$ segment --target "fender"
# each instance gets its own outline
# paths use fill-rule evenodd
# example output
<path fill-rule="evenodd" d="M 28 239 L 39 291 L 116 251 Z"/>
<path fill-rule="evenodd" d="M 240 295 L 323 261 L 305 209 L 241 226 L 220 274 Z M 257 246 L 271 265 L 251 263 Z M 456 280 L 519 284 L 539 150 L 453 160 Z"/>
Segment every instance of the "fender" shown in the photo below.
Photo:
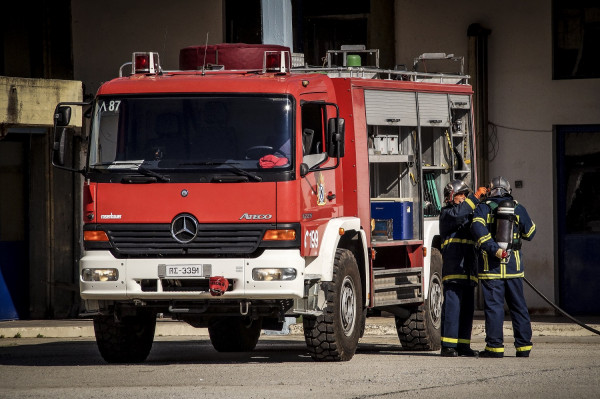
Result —
<path fill-rule="evenodd" d="M 342 217 L 333 219 L 327 223 L 320 247 L 319 255 L 315 257 L 306 258 L 305 278 L 307 275 L 316 276 L 320 276 L 321 281 L 331 281 L 333 277 L 333 266 L 335 254 L 338 247 L 341 237 L 338 230 L 342 228 L 347 231 L 356 231 L 359 235 L 363 248 L 368 248 L 366 239 L 366 235 L 360 224 L 360 219 L 353 217 Z M 365 250 L 362 255 L 365 269 L 363 274 L 367 277 L 364 282 L 367 294 L 370 291 L 370 275 L 369 270 L 370 262 L 368 256 L 368 252 Z M 365 297 L 365 304 L 368 302 Z M 361 254 L 356 255 L 361 257 Z"/>
<path fill-rule="evenodd" d="M 424 244 L 427 248 L 428 257 L 427 255 L 424 259 L 423 268 L 423 293 L 424 299 L 428 299 L 427 298 L 429 291 L 430 270 L 430 266 L 431 254 L 433 246 L 433 241 L 436 236 L 439 236 L 439 219 L 433 219 L 429 220 L 424 220 Z"/>

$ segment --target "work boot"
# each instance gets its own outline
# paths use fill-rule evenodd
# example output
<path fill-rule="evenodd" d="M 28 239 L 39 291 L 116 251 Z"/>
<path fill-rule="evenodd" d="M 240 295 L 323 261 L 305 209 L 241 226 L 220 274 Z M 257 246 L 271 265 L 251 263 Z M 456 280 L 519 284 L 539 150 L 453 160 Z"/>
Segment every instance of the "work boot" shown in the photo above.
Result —
<path fill-rule="evenodd" d="M 458 354 L 458 356 L 469 357 L 477 357 L 479 356 L 479 352 L 475 351 L 468 347 L 466 348 L 460 348 L 457 350 Z"/>
<path fill-rule="evenodd" d="M 503 358 L 503 355 L 505 355 L 501 352 L 494 352 L 486 350 L 484 350 L 479 352 L 479 358 Z"/>
<path fill-rule="evenodd" d="M 442 357 L 457 357 L 458 355 L 458 353 L 456 349 L 451 347 L 442 347 L 441 352 L 442 353 L 440 353 Z"/>
<path fill-rule="evenodd" d="M 530 353 L 530 351 L 517 351 L 516 353 L 516 357 L 529 357 Z"/>

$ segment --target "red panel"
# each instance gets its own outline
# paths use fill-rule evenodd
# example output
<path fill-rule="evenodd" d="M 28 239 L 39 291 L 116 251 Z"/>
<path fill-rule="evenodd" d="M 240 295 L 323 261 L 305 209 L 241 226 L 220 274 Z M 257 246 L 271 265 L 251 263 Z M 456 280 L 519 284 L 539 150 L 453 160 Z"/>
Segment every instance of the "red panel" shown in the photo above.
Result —
<path fill-rule="evenodd" d="M 423 255 L 423 245 L 419 245 L 415 246 L 411 245 L 407 247 L 408 255 L 410 263 L 410 267 L 423 267 L 424 262 Z"/>
<path fill-rule="evenodd" d="M 96 222 L 101 223 L 170 223 L 175 216 L 180 213 L 191 213 L 202 223 L 233 223 L 240 222 L 242 215 L 271 215 L 270 218 L 248 220 L 244 219 L 244 223 L 255 223 L 276 222 L 276 183 L 243 184 L 235 183 L 229 184 L 225 183 L 155 184 L 132 185 L 105 183 L 98 183 L 97 188 L 97 209 Z M 182 195 L 183 190 L 187 190 L 187 196 Z"/>
<path fill-rule="evenodd" d="M 96 221 L 95 206 L 96 208 L 96 191 L 97 183 L 89 183 L 85 182 L 83 188 L 83 193 L 82 197 L 83 205 L 83 213 L 84 223 L 91 223 Z"/>

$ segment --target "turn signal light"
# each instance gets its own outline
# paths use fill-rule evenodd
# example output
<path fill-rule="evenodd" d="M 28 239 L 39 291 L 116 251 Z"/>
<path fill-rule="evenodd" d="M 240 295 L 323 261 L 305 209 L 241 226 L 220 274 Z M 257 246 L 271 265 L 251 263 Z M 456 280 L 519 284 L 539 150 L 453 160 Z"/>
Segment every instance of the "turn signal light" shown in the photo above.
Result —
<path fill-rule="evenodd" d="M 107 242 L 109 241 L 109 239 L 105 231 L 84 231 L 83 234 L 84 241 Z"/>
<path fill-rule="evenodd" d="M 296 231 L 292 229 L 284 229 L 282 230 L 270 230 L 266 231 L 263 240 L 270 241 L 292 241 L 296 239 Z"/>

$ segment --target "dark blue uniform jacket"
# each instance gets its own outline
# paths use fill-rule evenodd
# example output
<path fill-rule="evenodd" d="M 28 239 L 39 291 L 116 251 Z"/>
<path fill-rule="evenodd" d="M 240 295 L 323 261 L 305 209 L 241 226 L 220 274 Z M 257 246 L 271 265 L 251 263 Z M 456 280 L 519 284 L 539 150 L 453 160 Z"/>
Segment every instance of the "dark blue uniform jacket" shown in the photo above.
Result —
<path fill-rule="evenodd" d="M 472 193 L 462 203 L 458 204 L 451 203 L 442 208 L 439 221 L 440 234 L 442 242 L 441 246 L 443 258 L 443 269 L 442 273 L 444 282 L 455 282 L 474 285 L 478 283 L 477 276 L 477 262 L 476 253 L 470 227 L 472 221 L 473 213 L 479 201 Z"/>
<path fill-rule="evenodd" d="M 495 233 L 494 229 L 495 223 L 494 213 L 488 204 L 491 200 L 497 204 L 502 201 L 508 199 L 512 200 L 511 196 L 507 195 L 502 197 L 491 197 L 485 202 L 480 203 L 474 213 L 471 229 L 473 236 L 476 241 L 476 245 L 480 248 L 479 259 L 479 273 L 478 275 L 480 279 L 494 279 L 515 278 L 524 277 L 521 249 L 513 250 L 510 257 L 501 260 L 495 256 L 496 251 L 500 248 L 493 237 Z M 535 225 L 529 216 L 524 206 L 517 203 L 515 210 L 515 214 L 517 219 L 513 231 L 513 241 L 518 239 L 531 240 L 534 236 L 536 232 Z"/>

